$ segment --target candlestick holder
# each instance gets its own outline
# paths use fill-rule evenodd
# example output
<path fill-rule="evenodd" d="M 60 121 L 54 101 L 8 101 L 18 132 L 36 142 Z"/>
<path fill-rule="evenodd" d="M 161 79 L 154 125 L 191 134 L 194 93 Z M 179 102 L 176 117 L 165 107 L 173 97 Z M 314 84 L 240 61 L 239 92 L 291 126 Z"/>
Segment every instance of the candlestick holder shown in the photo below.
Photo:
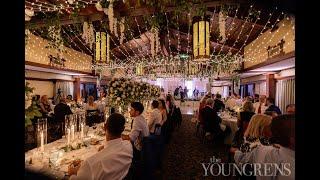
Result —
<path fill-rule="evenodd" d="M 73 141 L 75 136 L 74 136 L 76 124 L 75 123 L 75 116 L 72 114 L 68 115 L 66 115 L 65 118 L 65 136 L 67 140 L 67 145 L 69 148 L 71 141 Z"/>
<path fill-rule="evenodd" d="M 77 131 L 79 135 L 79 140 L 80 138 L 81 142 L 83 142 L 84 134 L 84 128 L 86 124 L 86 120 L 85 122 L 86 117 L 85 112 L 81 112 L 77 114 Z"/>
<path fill-rule="evenodd" d="M 44 145 L 47 144 L 47 118 L 39 118 L 37 121 L 37 125 L 36 123 L 37 129 L 37 147 L 41 150 L 39 151 L 44 152 Z"/>

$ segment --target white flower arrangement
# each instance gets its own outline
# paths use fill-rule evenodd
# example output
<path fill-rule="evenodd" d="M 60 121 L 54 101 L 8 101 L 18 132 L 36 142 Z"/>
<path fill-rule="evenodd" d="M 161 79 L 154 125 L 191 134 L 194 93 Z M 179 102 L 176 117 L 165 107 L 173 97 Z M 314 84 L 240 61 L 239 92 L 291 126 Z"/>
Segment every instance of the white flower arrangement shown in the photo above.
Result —
<path fill-rule="evenodd" d="M 155 86 L 145 83 L 136 82 L 129 79 L 119 78 L 120 79 L 114 78 L 109 82 L 109 86 L 108 97 L 109 95 L 110 104 L 115 106 L 119 106 L 119 105 L 124 107 L 126 106 L 133 101 L 150 100 L 148 99 L 156 98 L 160 96 L 160 88 L 157 86 Z"/>

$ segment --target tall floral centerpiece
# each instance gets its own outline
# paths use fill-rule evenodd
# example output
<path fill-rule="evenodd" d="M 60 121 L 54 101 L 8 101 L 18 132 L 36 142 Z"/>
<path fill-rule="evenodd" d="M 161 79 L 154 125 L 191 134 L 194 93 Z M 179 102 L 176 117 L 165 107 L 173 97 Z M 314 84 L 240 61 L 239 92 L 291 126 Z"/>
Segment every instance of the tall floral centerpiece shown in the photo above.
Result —
<path fill-rule="evenodd" d="M 37 106 L 35 101 L 32 101 L 32 94 L 34 90 L 34 88 L 29 86 L 29 84 L 27 81 L 25 84 L 25 127 L 32 124 L 31 118 L 32 119 L 36 117 L 41 117 L 42 115 L 39 108 Z"/>
<path fill-rule="evenodd" d="M 160 87 L 148 84 L 149 83 L 141 82 L 137 82 L 129 79 L 121 78 L 113 78 L 109 83 L 108 94 L 109 104 L 112 106 L 117 107 L 121 107 L 121 109 L 125 110 L 128 105 L 132 102 L 135 101 L 139 101 L 141 102 L 145 100 L 149 100 L 154 98 L 158 98 L 160 95 Z"/>

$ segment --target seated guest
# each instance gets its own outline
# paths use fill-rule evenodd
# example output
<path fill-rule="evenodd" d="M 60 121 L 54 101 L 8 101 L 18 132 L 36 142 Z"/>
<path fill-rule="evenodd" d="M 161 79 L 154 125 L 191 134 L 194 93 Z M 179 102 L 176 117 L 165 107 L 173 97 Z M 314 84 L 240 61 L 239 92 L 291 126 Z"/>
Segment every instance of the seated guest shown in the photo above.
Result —
<path fill-rule="evenodd" d="M 94 97 L 93 96 L 89 96 L 88 98 L 88 102 L 86 106 L 85 105 L 85 110 L 89 111 L 98 110 L 97 104 L 94 102 Z"/>
<path fill-rule="evenodd" d="M 221 99 L 221 95 L 220 94 L 216 94 L 216 97 L 214 101 L 214 107 L 217 112 L 219 111 L 223 111 L 225 109 L 225 105 L 222 101 Z"/>
<path fill-rule="evenodd" d="M 234 94 L 233 94 L 227 99 L 226 103 L 226 107 L 229 109 L 233 109 L 234 106 L 236 106 L 236 98 Z"/>
<path fill-rule="evenodd" d="M 246 102 L 248 101 L 253 103 L 253 98 L 250 96 L 246 96 L 243 100 L 242 105 Z"/>
<path fill-rule="evenodd" d="M 281 114 L 281 110 L 275 105 L 274 106 L 275 100 L 273 98 L 269 97 L 268 99 L 267 97 L 266 104 L 268 108 L 264 111 L 274 111 L 279 115 Z"/>
<path fill-rule="evenodd" d="M 166 107 L 168 110 L 168 118 L 172 116 L 174 109 L 175 106 L 174 99 L 171 94 L 167 94 L 166 99 Z"/>
<path fill-rule="evenodd" d="M 54 111 L 55 118 L 57 122 L 64 122 L 65 118 L 65 114 L 66 115 L 72 114 L 72 112 L 70 108 L 66 103 L 66 99 L 63 97 L 61 98 L 60 99 L 60 103 L 55 106 Z"/>
<path fill-rule="evenodd" d="M 278 113 L 275 111 L 265 111 L 264 114 L 267 115 L 271 116 L 273 118 L 278 116 Z"/>
<path fill-rule="evenodd" d="M 158 107 L 161 113 L 162 117 L 161 123 L 160 121 L 161 127 L 167 120 L 167 112 L 168 114 L 166 107 L 164 99 L 160 99 L 158 100 L 159 102 L 159 107 Z"/>
<path fill-rule="evenodd" d="M 55 97 L 54 98 L 54 104 L 56 105 L 60 103 L 60 99 L 64 97 L 65 97 L 62 90 L 59 88 L 58 87 L 58 91 Z"/>
<path fill-rule="evenodd" d="M 290 104 L 286 106 L 286 114 L 295 114 L 295 104 Z"/>
<path fill-rule="evenodd" d="M 295 179 L 295 117 L 293 114 L 281 115 L 273 119 L 271 125 L 272 141 L 271 141 L 274 145 L 271 149 L 266 155 L 265 158 L 265 162 L 267 163 L 271 163 L 284 164 L 286 163 L 290 165 L 289 169 L 290 169 L 291 174 L 290 172 L 289 176 L 284 176 L 279 173 L 278 173 L 276 178 L 274 179 Z"/>
<path fill-rule="evenodd" d="M 206 107 L 206 100 L 211 97 L 209 95 L 205 95 L 205 97 L 204 95 L 200 101 L 198 112 L 198 120 L 200 124 L 203 124 L 203 118 L 201 117 L 201 113 L 199 113 L 203 110 L 202 109 Z"/>
<path fill-rule="evenodd" d="M 51 112 L 52 110 L 50 104 L 48 100 L 48 99 L 47 95 L 43 95 L 40 100 L 40 108 L 41 108 L 40 110 L 42 114 L 43 117 L 48 117 L 50 111 Z"/>
<path fill-rule="evenodd" d="M 91 127 L 92 126 L 96 123 L 99 123 L 103 118 L 100 116 L 98 106 L 94 101 L 94 97 L 93 96 L 89 96 L 88 98 L 88 102 L 85 106 L 85 109 L 87 113 L 87 125 Z"/>
<path fill-rule="evenodd" d="M 259 102 L 259 94 L 255 94 L 254 97 L 254 101 L 253 99 L 254 102 L 253 103 Z"/>
<path fill-rule="evenodd" d="M 242 163 L 241 159 L 239 157 L 242 151 L 243 152 L 251 151 L 251 148 L 256 147 L 251 145 L 255 144 L 260 144 L 269 145 L 269 139 L 271 136 L 270 126 L 272 119 L 272 117 L 267 115 L 261 114 L 256 114 L 254 115 L 253 115 L 246 130 L 244 134 L 244 137 L 239 147 L 232 147 L 230 151 L 235 154 L 234 158 L 236 163 Z"/>
<path fill-rule="evenodd" d="M 295 179 L 295 127 L 294 116 L 288 115 L 280 115 L 272 120 L 270 127 L 270 131 L 271 141 L 269 141 L 273 144 L 264 143 L 261 141 L 250 146 L 248 145 L 240 151 L 236 151 L 235 155 L 235 159 L 236 163 L 247 163 L 272 164 L 276 164 L 281 167 L 271 166 L 261 166 L 261 168 L 257 168 L 255 174 L 257 175 L 256 179 Z M 285 169 L 287 170 L 281 173 L 279 169 Z M 271 172 L 273 174 L 270 176 Z"/>
<path fill-rule="evenodd" d="M 66 100 L 67 102 L 68 103 L 73 101 L 72 96 L 73 95 L 68 95 Z"/>
<path fill-rule="evenodd" d="M 240 146 L 240 150 L 242 150 L 249 147 L 247 146 L 250 145 L 253 143 L 259 142 L 262 141 L 262 143 L 268 144 L 269 143 L 269 139 L 271 135 L 270 126 L 272 119 L 272 117 L 264 114 L 256 114 L 251 117 L 251 118 L 247 128 L 245 131 L 244 136 L 240 145 Z M 233 148 L 233 152 L 234 152 L 239 149 L 239 147 L 235 148 Z"/>
<path fill-rule="evenodd" d="M 221 121 L 221 119 L 217 114 L 217 112 L 213 107 L 214 100 L 210 98 L 209 97 L 206 101 L 206 106 L 202 109 L 200 113 L 203 120 L 204 130 L 211 133 L 215 139 L 220 140 L 218 139 L 223 139 L 226 134 L 229 132 L 225 129 L 226 130 L 222 130 L 220 125 Z"/>
<path fill-rule="evenodd" d="M 255 115 L 253 115 L 244 134 L 244 139 L 246 142 L 250 142 L 257 141 L 264 139 L 268 140 L 269 137 L 270 139 L 270 126 L 272 119 L 272 117 L 267 115 L 257 114 Z"/>
<path fill-rule="evenodd" d="M 243 136 L 252 117 L 255 113 L 254 112 L 253 104 L 249 101 L 246 101 L 243 106 L 242 109 L 242 111 L 238 113 L 238 119 L 237 124 L 239 128 L 234 137 L 232 145 L 234 147 L 239 147 L 243 141 Z"/>
<path fill-rule="evenodd" d="M 236 96 L 236 106 L 241 106 L 242 105 L 242 101 L 241 96 L 236 94 L 235 98 Z"/>
<path fill-rule="evenodd" d="M 53 101 L 54 103 L 53 98 L 48 98 L 48 101 L 50 105 L 50 107 L 53 111 L 54 107 Z"/>
<path fill-rule="evenodd" d="M 155 130 L 156 124 L 160 124 L 162 120 L 162 115 L 159 109 L 158 110 L 159 104 L 160 103 L 156 100 L 153 100 L 151 104 L 152 112 L 151 112 L 149 117 L 147 121 L 148 122 L 148 126 L 150 134 L 154 134 L 155 132 Z"/>
<path fill-rule="evenodd" d="M 258 114 L 264 114 L 264 113 L 267 108 L 266 104 L 265 106 L 266 97 L 263 95 L 262 94 L 259 98 L 259 100 L 253 104 L 253 105 L 255 109 L 255 113 Z"/>
<path fill-rule="evenodd" d="M 64 130 L 63 132 L 64 125 L 63 125 L 65 121 L 65 116 L 71 114 L 72 114 L 72 112 L 70 108 L 66 103 L 66 99 L 63 97 L 61 97 L 59 101 L 59 104 L 56 105 L 54 109 L 54 119 L 55 119 L 54 123 L 57 129 L 56 129 L 54 133 L 54 137 L 59 138 L 61 138 L 63 134 Z"/>
<path fill-rule="evenodd" d="M 121 140 L 121 135 L 124 130 L 125 120 L 124 116 L 117 113 L 115 113 L 109 116 L 104 126 L 106 133 L 106 138 L 105 147 L 97 153 L 90 157 L 80 164 L 74 167 L 72 165 L 68 167 L 69 174 L 73 176 L 70 177 L 71 180 L 76 179 L 84 179 L 88 180 L 101 179 L 123 179 L 127 174 L 131 165 L 133 155 L 133 151 L 131 143 L 127 141 Z"/>
<path fill-rule="evenodd" d="M 135 161 L 140 159 L 140 152 L 142 149 L 142 142 L 143 138 L 149 136 L 149 130 L 147 122 L 143 116 L 142 114 L 144 110 L 142 103 L 138 102 L 132 102 L 131 105 L 130 110 L 129 112 L 131 117 L 133 117 L 132 124 L 132 128 L 130 133 L 129 136 L 127 136 L 123 135 L 123 139 L 129 140 L 134 144 L 133 148 L 134 156 Z"/>

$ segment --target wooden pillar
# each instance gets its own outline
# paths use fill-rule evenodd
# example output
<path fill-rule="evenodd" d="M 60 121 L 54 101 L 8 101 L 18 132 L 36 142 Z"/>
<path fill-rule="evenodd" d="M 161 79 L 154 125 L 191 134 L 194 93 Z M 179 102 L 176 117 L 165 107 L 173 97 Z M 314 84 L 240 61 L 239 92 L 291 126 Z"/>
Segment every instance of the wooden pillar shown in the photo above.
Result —
<path fill-rule="evenodd" d="M 80 77 L 76 77 L 74 83 L 74 98 L 76 101 L 80 101 L 81 100 L 81 96 L 80 92 L 81 94 L 80 89 Z"/>
<path fill-rule="evenodd" d="M 274 76 L 274 74 L 267 74 L 266 77 L 266 96 L 268 97 L 275 98 L 276 90 L 276 80 Z"/>

